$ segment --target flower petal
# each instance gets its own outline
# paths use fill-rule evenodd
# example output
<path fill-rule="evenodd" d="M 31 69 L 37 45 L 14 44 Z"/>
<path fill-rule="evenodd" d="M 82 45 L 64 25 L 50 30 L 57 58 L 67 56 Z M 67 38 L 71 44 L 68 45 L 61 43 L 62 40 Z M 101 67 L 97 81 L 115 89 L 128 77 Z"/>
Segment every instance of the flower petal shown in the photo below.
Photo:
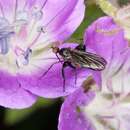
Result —
<path fill-rule="evenodd" d="M 80 111 L 80 106 L 82 109 L 82 106 L 86 105 L 94 98 L 94 94 L 92 92 L 84 93 L 82 89 L 79 89 L 76 91 L 71 95 L 67 97 L 61 108 L 60 114 L 59 117 L 59 121 L 58 130 L 93 130 L 93 129 L 90 123 L 87 119 L 82 111 Z"/>
<path fill-rule="evenodd" d="M 12 108 L 18 108 L 16 109 L 25 108 L 31 106 L 32 104 L 36 102 L 37 97 L 36 96 L 32 94 L 28 91 L 22 88 L 23 87 L 19 82 L 17 78 L 18 77 L 13 76 L 7 73 L 5 73 L 1 71 L 0 74 L 0 105 L 5 107 Z"/>
<path fill-rule="evenodd" d="M 27 0 L 29 1 L 23 0 L 3 0 L 5 1 L 1 0 L 0 1 L 0 13 L 1 17 L 3 17 L 7 19 L 9 19 L 7 20 L 11 22 L 10 23 L 15 21 L 16 15 L 19 11 L 24 11 L 24 7 L 27 5 L 31 5 L 30 4 L 32 0 Z"/>
<path fill-rule="evenodd" d="M 20 75 L 20 80 L 22 85 L 23 84 L 24 88 L 37 95 L 50 98 L 58 97 L 67 95 L 73 92 L 77 89 L 82 86 L 84 80 L 86 80 L 88 76 L 92 75 L 93 76 L 94 76 L 98 83 L 99 81 L 100 83 L 99 75 L 101 74 L 95 74 L 95 72 L 88 69 L 80 69 L 80 68 L 76 70 L 70 67 L 65 68 L 65 93 L 63 90 L 63 85 L 62 68 L 62 63 L 58 63 L 53 66 L 48 72 L 47 71 L 49 67 L 57 61 L 59 60 L 53 59 L 48 62 L 48 64 L 45 64 L 44 60 L 42 65 L 41 63 L 40 69 L 41 68 L 40 72 L 36 74 L 33 74 L 29 76 L 25 75 Z M 60 47 L 71 47 L 71 48 L 76 46 L 78 44 L 62 44 L 64 45 Z M 43 77 L 42 76 L 46 71 L 47 73 Z M 50 51 L 49 56 L 51 52 L 52 54 L 52 51 Z M 75 81 L 76 79 L 76 84 L 75 85 Z M 51 55 L 56 55 L 54 54 L 53 54 Z M 77 81 L 76 78 L 77 76 Z"/>
<path fill-rule="evenodd" d="M 104 130 L 108 129 L 119 130 L 129 130 L 130 127 L 129 127 L 128 123 L 130 119 L 130 113 L 129 115 L 130 107 L 130 103 L 128 101 L 130 97 L 128 95 L 125 99 L 121 100 L 117 98 L 113 98 L 112 93 L 108 95 L 105 93 L 100 92 L 98 93 L 97 93 L 93 101 L 89 103 L 89 104 L 85 109 L 86 116 L 90 119 L 94 126 L 96 130 Z"/>
<path fill-rule="evenodd" d="M 59 130 L 72 130 L 70 129 L 79 130 L 104 130 L 108 129 L 119 130 L 129 130 L 130 126 L 129 128 L 130 114 L 129 115 L 130 108 L 130 104 L 128 101 L 130 97 L 128 96 L 123 99 L 113 98 L 112 93 L 110 95 L 105 93 L 99 92 L 98 91 L 95 95 L 92 91 L 86 93 L 81 89 L 79 89 L 76 91 L 71 95 L 67 97 L 61 108 L 59 119 L 59 124 L 58 126 Z"/>
<path fill-rule="evenodd" d="M 54 39 L 63 41 L 64 40 L 68 38 L 77 28 L 81 23 L 84 17 L 85 11 L 85 9 L 84 0 L 78 0 L 77 3 L 74 8 L 73 11 L 70 12 L 69 16 L 67 16 L 67 18 L 64 22 L 63 21 L 61 26 L 59 29 L 59 26 L 57 26 L 55 31 L 54 31 L 52 35 L 54 35 Z M 55 35 L 56 34 L 58 35 Z"/>
<path fill-rule="evenodd" d="M 121 29 L 122 27 L 125 33 L 124 37 L 129 40 L 130 40 L 130 25 L 129 27 L 130 23 L 130 1 L 125 1 L 109 0 L 98 0 L 96 1 L 97 3 L 104 12 L 105 13 L 109 16 L 113 17 L 114 21 L 119 25 L 120 25 Z"/>
<path fill-rule="evenodd" d="M 43 24 L 44 26 L 49 28 L 49 30 L 51 30 L 56 31 L 56 30 L 61 28 L 65 23 L 70 21 L 72 20 L 76 21 L 77 20 L 79 21 L 76 25 L 78 26 L 82 20 L 84 18 L 82 18 L 84 15 L 84 5 L 83 0 L 77 0 L 79 1 L 75 0 L 64 0 L 58 1 L 60 0 L 51 1 L 53 0 L 48 0 L 46 4 L 44 10 L 43 8 L 44 15 L 44 19 Z M 78 20 L 78 17 L 77 17 L 76 13 L 81 14 L 82 14 L 82 17 L 79 17 L 79 19 L 82 19 L 80 20 Z M 78 10 L 81 9 L 80 11 Z M 73 19 L 74 18 L 76 19 Z M 48 26 L 45 26 L 46 25 Z"/>
<path fill-rule="evenodd" d="M 43 13 L 43 17 L 40 22 L 40 25 L 44 28 L 42 28 L 44 32 L 40 37 L 37 42 L 38 44 L 41 43 L 45 43 L 45 44 L 56 41 L 63 41 L 67 39 L 77 28 L 81 23 L 84 17 L 85 11 L 85 9 L 84 0 L 54 0 L 47 0 L 46 4 L 43 9 L 42 11 Z M 38 45 L 41 46 L 39 45 L 43 46 L 43 44 Z"/>
<path fill-rule="evenodd" d="M 129 57 L 130 53 L 130 49 L 123 51 L 118 57 L 113 57 L 110 64 L 108 68 L 105 68 L 107 69 L 103 71 L 102 78 L 103 84 L 102 91 L 106 92 L 111 93 L 112 90 L 115 93 L 126 94 L 126 96 L 129 92 L 130 94 L 130 86 L 129 88 L 130 80 L 130 70 L 129 72 L 130 64 L 130 59 Z"/>
<path fill-rule="evenodd" d="M 95 51 L 106 59 L 108 63 L 110 62 L 113 55 L 116 55 L 118 57 L 123 50 L 128 47 L 128 43 L 125 39 L 124 37 L 124 33 L 122 29 L 117 25 L 114 22 L 112 18 L 105 16 L 107 17 L 104 17 L 100 18 L 93 23 L 89 26 L 85 33 L 84 40 L 87 47 L 88 48 L 94 49 Z"/>

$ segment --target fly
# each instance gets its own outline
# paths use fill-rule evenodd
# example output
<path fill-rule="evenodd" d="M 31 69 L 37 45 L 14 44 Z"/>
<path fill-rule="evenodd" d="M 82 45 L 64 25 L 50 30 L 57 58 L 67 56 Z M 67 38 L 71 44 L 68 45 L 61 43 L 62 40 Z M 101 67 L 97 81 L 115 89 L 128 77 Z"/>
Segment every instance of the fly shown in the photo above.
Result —
<path fill-rule="evenodd" d="M 63 91 L 65 91 L 65 69 L 66 67 L 70 67 L 74 69 L 75 71 L 75 83 L 76 85 L 77 78 L 76 69 L 81 68 L 86 68 L 91 69 L 97 71 L 99 71 L 104 70 L 107 63 L 105 59 L 102 57 L 96 54 L 88 52 L 86 52 L 86 46 L 81 44 L 79 45 L 73 49 L 71 48 L 61 48 L 61 49 L 57 47 L 52 47 L 53 51 L 56 55 L 59 61 L 59 62 L 57 62 L 51 65 L 47 71 L 41 76 L 44 76 L 53 66 L 53 65 L 58 63 L 61 62 L 62 64 L 62 69 L 63 85 Z"/>

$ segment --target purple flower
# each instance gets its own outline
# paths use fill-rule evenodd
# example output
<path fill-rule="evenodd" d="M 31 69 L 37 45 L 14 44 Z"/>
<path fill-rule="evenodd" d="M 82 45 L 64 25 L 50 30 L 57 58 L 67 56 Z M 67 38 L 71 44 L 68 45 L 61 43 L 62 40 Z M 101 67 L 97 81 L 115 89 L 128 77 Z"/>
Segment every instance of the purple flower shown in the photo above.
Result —
<path fill-rule="evenodd" d="M 120 25 L 121 29 L 122 27 L 124 31 L 124 37 L 129 40 L 130 40 L 130 1 L 126 1 L 122 2 L 117 0 L 97 0 L 96 2 L 100 7 L 103 11 L 105 13 L 109 16 L 111 16 L 115 22 L 119 25 Z M 125 5 L 122 4 L 124 3 Z"/>
<path fill-rule="evenodd" d="M 47 69 L 51 64 L 57 61 L 56 55 L 52 52 L 51 47 L 53 43 L 57 41 L 62 42 L 65 40 L 74 32 L 81 22 L 84 16 L 85 7 L 83 0 L 0 0 L 0 61 L 0 105 L 11 108 L 23 108 L 31 106 L 37 100 L 37 96 L 49 97 L 53 97 L 60 96 L 53 93 L 57 91 L 62 91 L 62 86 L 60 86 L 61 78 L 56 78 L 59 73 L 58 65 L 52 70 L 53 72 L 51 75 L 49 72 L 49 76 L 45 79 L 39 78 Z"/>
<path fill-rule="evenodd" d="M 129 130 L 130 128 L 129 121 L 130 123 L 130 100 L 129 102 L 130 96 L 130 86 L 129 88 L 130 80 L 130 50 L 128 46 L 128 42 L 124 38 L 124 33 L 122 29 L 114 23 L 112 18 L 108 17 L 102 17 L 97 20 L 89 26 L 85 33 L 84 40 L 86 45 L 88 49 L 93 49 L 96 53 L 101 55 L 107 60 L 108 64 L 105 70 L 102 71 L 100 84 L 102 89 L 98 89 L 96 82 L 92 79 L 86 81 L 86 86 L 92 88 L 87 92 L 85 92 L 85 88 L 80 88 L 72 94 L 67 97 L 61 108 L 59 119 L 59 127 L 58 125 L 59 130 Z"/>

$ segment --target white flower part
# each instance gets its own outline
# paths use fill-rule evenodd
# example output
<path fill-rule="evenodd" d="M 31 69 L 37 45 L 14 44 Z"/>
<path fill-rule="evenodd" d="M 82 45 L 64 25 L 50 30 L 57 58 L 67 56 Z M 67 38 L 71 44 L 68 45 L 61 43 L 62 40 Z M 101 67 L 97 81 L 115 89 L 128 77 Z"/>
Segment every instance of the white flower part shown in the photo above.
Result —
<path fill-rule="evenodd" d="M 9 26 L 9 24 L 8 20 L 4 19 L 6 18 L 0 17 L 0 26 L 1 24 L 0 29 L 1 29 L 5 28 Z"/>
<path fill-rule="evenodd" d="M 130 2 L 128 1 L 127 5 L 121 7 L 118 0 L 96 0 L 98 5 L 99 5 L 102 10 L 108 15 L 112 17 L 113 17 L 114 21 L 123 28 L 125 33 L 125 38 L 129 40 L 130 40 Z"/>
<path fill-rule="evenodd" d="M 125 5 L 122 9 L 121 7 L 117 12 L 116 16 L 115 21 L 117 21 L 118 24 L 122 27 L 123 27 L 123 28 L 125 32 L 125 37 L 130 40 L 130 4 L 126 6 Z"/>
<path fill-rule="evenodd" d="M 18 11 L 16 15 L 16 23 L 19 24 L 27 24 L 29 21 L 29 17 L 27 11 Z"/>
<path fill-rule="evenodd" d="M 130 93 L 130 74 L 129 72 L 130 68 L 129 66 L 130 64 L 129 51 L 126 51 L 118 57 L 113 59 L 112 62 L 111 64 L 110 62 L 110 66 L 109 64 L 103 72 L 102 70 L 102 92 L 110 94 L 113 93 L 117 94 L 121 94 L 122 96 L 126 95 Z"/>
<path fill-rule="evenodd" d="M 120 100 L 120 99 L 117 97 L 121 95 L 116 95 L 115 97 L 111 94 L 101 93 L 103 92 L 97 92 L 97 93 L 94 99 L 84 108 L 83 109 L 86 116 L 90 121 L 96 130 L 129 130 L 130 128 L 129 121 L 130 123 L 130 104 L 129 99 L 130 101 L 130 96 L 128 96 Z"/>
<path fill-rule="evenodd" d="M 44 32 L 36 30 L 38 29 L 36 28 L 41 27 L 43 26 L 41 21 L 40 21 L 42 17 L 42 12 L 38 9 L 33 12 L 28 12 L 25 10 L 21 10 L 17 11 L 14 19 L 13 22 L 9 21 L 4 17 L 0 17 L 0 66 L 1 70 L 2 70 L 11 74 L 15 76 L 19 74 L 23 74 L 30 75 L 41 72 L 43 65 L 47 65 L 50 61 L 47 58 L 51 58 L 55 57 L 55 56 L 51 49 L 52 43 L 50 42 L 51 36 L 48 32 L 48 30 L 44 31 Z M 34 13 L 35 15 L 35 19 L 31 14 L 30 13 Z M 54 61 L 52 60 L 51 60 L 52 63 Z M 42 43 L 41 41 L 42 38 Z"/>
<path fill-rule="evenodd" d="M 94 125 L 95 129 L 96 130 L 130 130 L 130 124 L 129 126 L 130 118 L 130 75 L 129 73 L 130 69 L 129 64 L 130 66 L 130 61 L 129 54 L 130 54 L 129 50 L 125 50 L 123 54 L 123 51 L 120 56 L 116 57 L 113 56 L 110 63 L 102 73 L 102 85 L 101 90 L 97 91 L 96 89 L 95 92 L 96 96 L 95 97 L 88 105 L 83 108 L 83 110 L 86 115 L 87 119 L 90 119 L 91 123 Z"/>
<path fill-rule="evenodd" d="M 110 3 L 116 7 L 119 7 L 119 3 L 118 5 L 119 0 L 108 0 Z"/>
<path fill-rule="evenodd" d="M 42 18 L 43 14 L 42 10 L 37 6 L 35 6 L 32 10 L 32 16 L 34 19 L 39 20 Z"/>

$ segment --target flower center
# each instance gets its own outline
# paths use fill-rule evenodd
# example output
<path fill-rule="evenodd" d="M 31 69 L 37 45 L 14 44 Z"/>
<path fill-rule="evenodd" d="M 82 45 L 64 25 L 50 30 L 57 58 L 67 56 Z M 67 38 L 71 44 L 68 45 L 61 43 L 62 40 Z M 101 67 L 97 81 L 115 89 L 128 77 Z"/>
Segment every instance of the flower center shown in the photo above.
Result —
<path fill-rule="evenodd" d="M 3 16 L 0 20 L 0 26 L 1 24 L 0 31 L 0 64 L 1 70 L 3 70 L 10 73 L 15 75 L 19 74 L 24 73 L 32 75 L 33 72 L 37 73 L 41 72 L 46 61 L 43 61 L 44 57 L 46 59 L 51 57 L 54 56 L 50 47 L 52 42 L 56 42 L 54 40 L 61 31 L 56 31 L 58 32 L 54 33 L 55 29 L 55 23 L 53 28 L 53 23 L 61 13 L 67 6 L 68 1 L 63 7 L 58 10 L 55 15 L 46 19 L 46 15 L 43 14 L 48 11 L 45 8 L 46 4 L 49 0 L 45 0 L 39 8 L 39 5 L 38 5 L 30 8 L 30 11 L 26 11 L 28 10 L 25 6 L 23 9 L 19 10 L 18 11 L 17 4 L 16 2 L 14 16 L 12 22 L 9 22 L 5 17 L 3 11 Z M 43 21 L 43 17 L 44 15 L 44 19 Z M 42 59 L 41 61 L 38 59 Z"/>
<path fill-rule="evenodd" d="M 1 68 L 14 74 L 15 74 L 19 71 L 21 71 L 21 68 L 25 68 L 23 67 L 29 65 L 29 62 L 32 55 L 32 51 L 31 47 L 35 44 L 39 38 L 41 34 L 42 33 L 37 30 L 37 27 L 32 27 L 28 26 L 29 21 L 29 17 L 26 11 L 18 11 L 15 18 L 15 20 L 11 25 L 9 22 L 5 17 L 0 17 L 0 56 L 0 65 L 2 65 Z M 42 18 L 42 12 L 37 8 L 31 13 L 32 17 L 31 21 L 34 20 L 35 20 L 35 22 L 41 18 Z M 30 36 L 33 31 L 36 35 L 36 39 L 33 35 L 33 40 Z M 31 32 L 30 31 L 31 29 Z"/>

